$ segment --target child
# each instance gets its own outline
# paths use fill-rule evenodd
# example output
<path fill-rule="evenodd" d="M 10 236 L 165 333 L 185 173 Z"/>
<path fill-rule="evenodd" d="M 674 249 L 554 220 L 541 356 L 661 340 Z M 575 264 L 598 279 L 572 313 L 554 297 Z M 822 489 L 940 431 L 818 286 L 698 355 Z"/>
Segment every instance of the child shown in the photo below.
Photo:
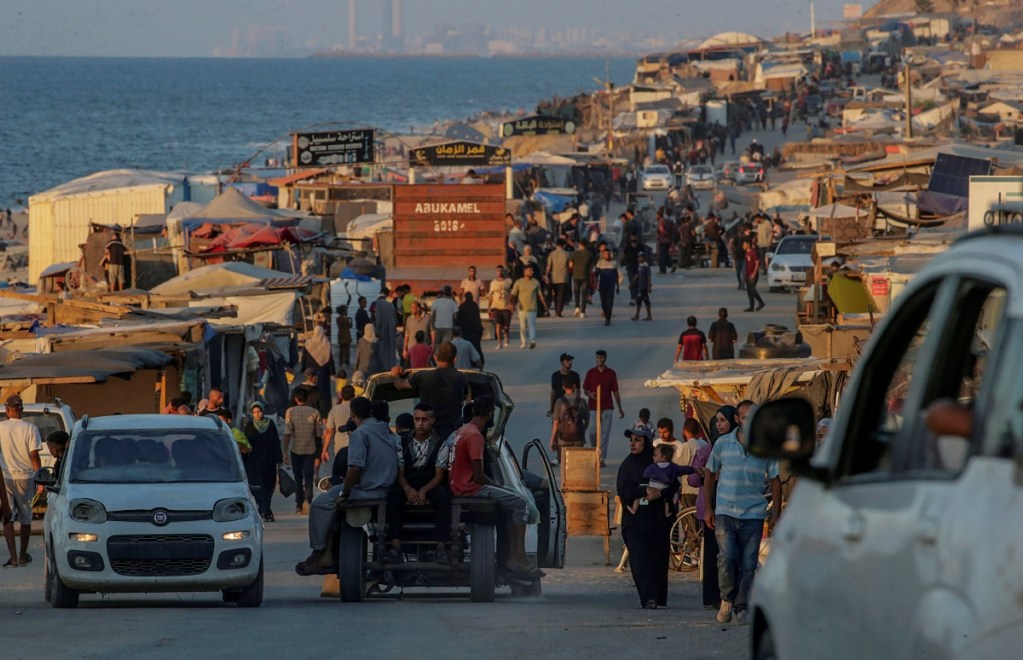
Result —
<path fill-rule="evenodd" d="M 422 330 L 418 330 L 415 335 L 415 344 L 409 348 L 409 362 L 411 368 L 426 368 L 430 366 L 430 359 L 433 353 L 432 347 L 426 343 L 426 333 Z"/>
<path fill-rule="evenodd" d="M 639 412 L 638 416 L 632 428 L 636 429 L 641 428 L 647 428 L 651 433 L 651 437 L 657 437 L 656 429 L 650 420 L 651 416 L 650 410 L 646 408 L 642 408 Z"/>
<path fill-rule="evenodd" d="M 671 462 L 675 451 L 674 445 L 668 444 L 661 444 L 653 448 L 654 462 L 644 470 L 644 477 L 648 480 L 646 486 L 661 491 L 665 490 L 672 482 L 676 482 L 683 476 L 695 473 L 694 468 L 687 466 L 678 466 Z M 649 503 L 645 497 L 635 501 L 628 507 L 630 512 L 636 513 L 639 505 L 645 505 Z M 671 507 L 672 503 L 663 497 L 665 516 L 669 518 L 672 514 Z"/>
<path fill-rule="evenodd" d="M 218 416 L 228 427 L 231 431 L 233 439 L 236 441 L 240 452 L 243 456 L 249 454 L 252 449 L 251 444 L 245 435 L 244 432 L 232 426 L 233 416 L 231 412 L 226 408 L 222 408 L 217 412 Z"/>

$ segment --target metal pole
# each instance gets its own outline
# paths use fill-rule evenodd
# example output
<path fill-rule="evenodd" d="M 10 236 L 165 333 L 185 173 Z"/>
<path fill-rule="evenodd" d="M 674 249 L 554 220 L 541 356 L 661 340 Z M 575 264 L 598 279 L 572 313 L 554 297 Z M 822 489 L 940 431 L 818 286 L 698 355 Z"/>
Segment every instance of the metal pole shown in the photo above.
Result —
<path fill-rule="evenodd" d="M 906 103 L 906 139 L 910 139 L 913 137 L 912 128 L 912 95 L 911 66 L 908 57 L 905 64 Z"/>

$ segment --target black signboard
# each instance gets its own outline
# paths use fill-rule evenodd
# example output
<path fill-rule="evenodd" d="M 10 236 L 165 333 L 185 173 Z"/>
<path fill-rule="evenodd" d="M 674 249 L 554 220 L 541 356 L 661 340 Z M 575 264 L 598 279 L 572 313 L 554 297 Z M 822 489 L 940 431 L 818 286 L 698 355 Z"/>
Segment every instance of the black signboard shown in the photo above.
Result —
<path fill-rule="evenodd" d="M 305 133 L 297 133 L 293 135 L 294 141 L 295 167 L 319 167 L 363 163 L 372 163 L 374 159 L 374 151 L 375 133 L 374 129 L 360 129 Z"/>
<path fill-rule="evenodd" d="M 576 126 L 572 120 L 555 117 L 534 116 L 503 123 L 501 133 L 502 137 L 525 136 L 570 135 L 575 134 Z"/>
<path fill-rule="evenodd" d="M 474 167 L 505 166 L 511 164 L 511 151 L 503 148 L 463 141 L 458 141 L 410 150 L 410 166 L 436 166 Z"/>

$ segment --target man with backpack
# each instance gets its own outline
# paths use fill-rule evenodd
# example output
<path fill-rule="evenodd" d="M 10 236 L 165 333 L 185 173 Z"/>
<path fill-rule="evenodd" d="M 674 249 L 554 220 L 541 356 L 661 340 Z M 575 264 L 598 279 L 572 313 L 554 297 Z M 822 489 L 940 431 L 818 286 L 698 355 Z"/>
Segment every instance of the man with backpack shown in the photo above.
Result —
<path fill-rule="evenodd" d="M 552 452 L 557 452 L 557 462 L 563 461 L 564 447 L 577 447 L 584 446 L 584 440 L 589 418 L 589 403 L 580 396 L 578 386 L 578 381 L 566 376 L 562 381 L 563 395 L 554 403 L 553 421 L 550 442 L 550 448 Z"/>

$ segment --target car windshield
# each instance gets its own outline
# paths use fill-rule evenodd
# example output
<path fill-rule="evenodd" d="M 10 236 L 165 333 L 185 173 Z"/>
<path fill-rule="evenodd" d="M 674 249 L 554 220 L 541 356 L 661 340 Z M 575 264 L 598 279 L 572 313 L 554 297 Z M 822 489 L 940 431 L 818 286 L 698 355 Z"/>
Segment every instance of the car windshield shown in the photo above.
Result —
<path fill-rule="evenodd" d="M 667 174 L 670 172 L 666 166 L 659 165 L 655 165 L 647 168 L 646 173 L 651 174 Z"/>
<path fill-rule="evenodd" d="M 236 482 L 244 479 L 237 457 L 237 448 L 233 440 L 221 431 L 202 429 L 163 429 L 133 430 L 86 430 L 75 439 L 70 466 L 69 481 L 79 483 L 169 483 L 192 482 Z"/>
<path fill-rule="evenodd" d="M 801 238 L 795 239 L 791 238 L 787 238 L 779 244 L 776 254 L 796 254 L 807 255 L 811 254 L 814 244 L 817 242 L 815 238 Z"/>
<path fill-rule="evenodd" d="M 695 174 L 702 175 L 711 173 L 711 169 L 707 166 L 693 166 L 690 173 Z"/>

